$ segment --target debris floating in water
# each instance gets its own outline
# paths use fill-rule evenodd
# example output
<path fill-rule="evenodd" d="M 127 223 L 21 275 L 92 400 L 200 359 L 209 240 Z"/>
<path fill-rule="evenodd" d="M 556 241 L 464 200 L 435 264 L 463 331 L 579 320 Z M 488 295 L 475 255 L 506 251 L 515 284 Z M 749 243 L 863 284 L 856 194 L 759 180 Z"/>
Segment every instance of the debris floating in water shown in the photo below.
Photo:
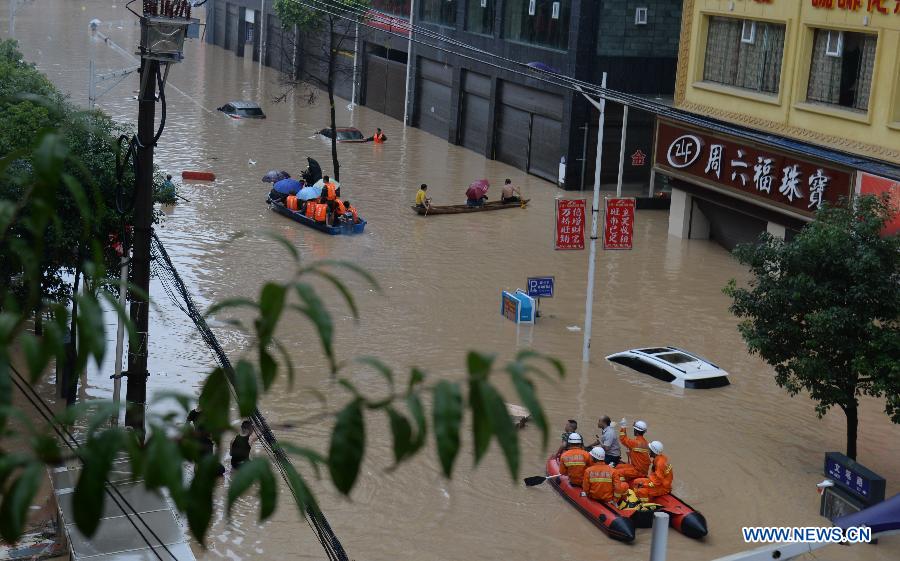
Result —
<path fill-rule="evenodd" d="M 571 326 L 567 326 L 567 329 L 572 332 L 582 331 L 581 330 L 581 328 L 579 326 L 575 325 Z"/>

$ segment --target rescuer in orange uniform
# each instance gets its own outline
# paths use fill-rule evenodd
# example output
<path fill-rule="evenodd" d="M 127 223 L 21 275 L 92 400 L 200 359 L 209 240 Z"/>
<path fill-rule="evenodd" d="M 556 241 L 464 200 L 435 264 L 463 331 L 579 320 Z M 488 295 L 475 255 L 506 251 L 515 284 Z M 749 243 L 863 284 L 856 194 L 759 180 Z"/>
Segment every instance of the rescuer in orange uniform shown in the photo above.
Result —
<path fill-rule="evenodd" d="M 591 465 L 591 458 L 588 452 L 583 449 L 583 439 L 579 433 L 574 432 L 569 435 L 567 444 L 567 449 L 560 457 L 560 473 L 564 475 L 568 475 L 571 486 L 581 487 L 582 485 L 585 469 Z"/>
<path fill-rule="evenodd" d="M 652 441 L 648 447 L 650 451 L 651 463 L 651 470 L 648 478 L 640 478 L 633 481 L 632 486 L 641 502 L 647 502 L 652 498 L 657 497 L 671 493 L 674 473 L 672 467 L 669 463 L 667 456 L 663 455 L 663 444 L 658 441 Z"/>
<path fill-rule="evenodd" d="M 581 496 L 586 496 L 602 502 L 619 501 L 620 497 L 628 488 L 627 484 L 616 480 L 614 473 L 614 469 L 605 463 L 605 451 L 601 446 L 595 446 L 590 453 L 594 463 L 584 471 Z"/>
<path fill-rule="evenodd" d="M 640 419 L 633 424 L 634 438 L 628 439 L 626 430 L 627 420 L 623 418 L 620 424 L 619 433 L 619 440 L 621 444 L 629 449 L 629 463 L 618 464 L 615 469 L 615 476 L 617 481 L 630 481 L 639 478 L 647 477 L 651 461 L 649 455 L 648 442 L 644 436 L 648 425 Z"/>
<path fill-rule="evenodd" d="M 373 143 L 379 144 L 383 143 L 387 138 L 380 128 L 376 128 L 376 132 L 373 136 L 366 139 L 375 142 Z"/>

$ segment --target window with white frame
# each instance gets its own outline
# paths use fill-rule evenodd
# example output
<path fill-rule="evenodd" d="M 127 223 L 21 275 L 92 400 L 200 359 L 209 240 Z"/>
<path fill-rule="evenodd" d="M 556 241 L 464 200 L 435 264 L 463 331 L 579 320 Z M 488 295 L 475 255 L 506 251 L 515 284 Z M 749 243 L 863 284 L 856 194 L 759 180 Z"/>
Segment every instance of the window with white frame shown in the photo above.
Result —
<path fill-rule="evenodd" d="M 785 35 L 785 25 L 774 23 L 726 17 L 712 16 L 708 18 L 708 28 L 703 73 L 703 81 L 716 83 L 769 94 L 777 94 L 779 90 Z"/>
<path fill-rule="evenodd" d="M 648 7 L 638 7 L 635 11 L 635 25 L 646 25 L 648 22 Z"/>
<path fill-rule="evenodd" d="M 825 104 L 860 112 L 867 112 L 871 90 L 877 40 L 877 36 L 873 34 L 815 28 L 814 33 L 809 80 L 807 90 L 807 101 L 820 104 Z"/>

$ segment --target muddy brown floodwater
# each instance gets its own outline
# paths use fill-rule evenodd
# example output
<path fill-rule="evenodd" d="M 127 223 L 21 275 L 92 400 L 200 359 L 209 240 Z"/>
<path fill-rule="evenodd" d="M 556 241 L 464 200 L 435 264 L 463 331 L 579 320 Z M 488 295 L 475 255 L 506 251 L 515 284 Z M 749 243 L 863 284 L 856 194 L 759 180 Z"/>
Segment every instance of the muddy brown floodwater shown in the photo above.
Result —
<path fill-rule="evenodd" d="M 353 323 L 346 308 L 334 305 L 340 358 L 375 355 L 402 372 L 415 364 L 435 377 L 461 377 L 466 349 L 491 351 L 506 359 L 528 346 L 564 359 L 569 375 L 557 384 L 541 383 L 540 395 L 553 426 L 552 448 L 566 418 L 576 418 L 590 438 L 599 415 L 648 421 L 650 437 L 663 441 L 675 470 L 675 492 L 705 514 L 711 533 L 702 543 L 671 533 L 669 560 L 702 561 L 744 549 L 739 528 L 748 525 L 821 525 L 815 483 L 822 479 L 823 452 L 844 449 L 844 418 L 837 412 L 816 421 L 813 403 L 806 397 L 791 398 L 774 385 L 772 369 L 746 352 L 721 289 L 730 278 L 745 279 L 745 271 L 716 243 L 669 238 L 666 211 L 639 211 L 633 252 L 601 252 L 598 258 L 592 361 L 586 368 L 580 362 L 582 333 L 567 328 L 582 325 L 587 262 L 586 252 L 554 252 L 551 237 L 555 196 L 574 197 L 553 185 L 361 107 L 351 113 L 339 102 L 339 122 L 370 132 L 380 125 L 389 137 L 387 144 L 340 145 L 345 194 L 369 221 L 364 236 L 327 237 L 266 210 L 262 174 L 273 167 L 299 172 L 308 154 L 330 169 L 329 145 L 311 133 L 326 124 L 326 105 L 289 97 L 286 103 L 271 102 L 281 91 L 275 72 L 193 40 L 186 48 L 185 62 L 172 69 L 167 90 L 168 120 L 155 160 L 163 170 L 210 169 L 218 175 L 215 184 L 184 184 L 181 193 L 192 201 L 168 210 L 158 232 L 200 304 L 227 297 L 255 295 L 265 280 L 287 278 L 289 257 L 263 234 L 273 232 L 291 240 L 305 259 L 339 258 L 353 261 L 375 274 L 383 290 L 375 293 L 356 279 L 350 282 L 361 308 L 361 320 Z M 642 530 L 633 546 L 610 541 L 545 485 L 530 489 L 510 480 L 495 443 L 480 467 L 474 470 L 468 438 L 452 481 L 443 480 L 433 450 L 390 472 L 390 432 L 379 418 L 369 424 L 365 467 L 350 500 L 340 498 L 328 482 L 315 483 L 317 494 L 332 525 L 353 559 L 647 559 L 650 533 Z M 130 51 L 138 31 L 124 5 L 97 1 L 36 0 L 18 8 L 15 34 L 25 55 L 77 103 L 86 104 L 88 60 L 94 56 L 100 73 L 129 66 L 124 56 L 89 35 L 88 21 L 101 18 L 100 31 Z M 259 525 L 255 500 L 241 500 L 231 520 L 216 518 L 206 551 L 195 546 L 199 559 L 323 559 L 318 542 L 283 494 L 281 507 L 270 522 Z M 213 360 L 190 324 L 154 283 L 152 289 L 157 305 L 151 318 L 151 391 L 176 388 L 196 391 Z M 273 425 L 303 419 L 323 410 L 307 388 L 326 394 L 332 409 L 348 399 L 327 376 L 324 360 L 308 323 L 291 317 L 278 335 L 292 347 L 299 368 L 294 390 L 270 393 L 261 407 Z M 628 347 L 673 344 L 709 357 L 731 373 L 732 386 L 708 391 L 685 391 L 606 362 L 602 356 Z M 504 177 L 511 177 L 533 201 L 526 210 L 463 216 L 418 217 L 407 208 L 422 181 L 437 204 L 462 203 L 464 186 L 479 176 L 491 179 L 496 193 Z M 898 492 L 900 429 L 887 421 L 879 402 L 865 399 L 861 408 L 859 460 L 888 479 L 888 495 Z M 527 275 L 555 274 L 558 294 L 543 304 L 544 317 L 533 327 L 518 327 L 499 316 L 499 290 L 523 287 Z M 900 540 L 894 536 L 877 545 L 820 549 L 817 560 L 895 560 L 900 558 Z M 101 98 L 100 107 L 122 122 L 135 123 L 134 74 Z M 325 451 L 330 423 L 321 421 L 278 432 L 280 438 Z M 543 474 L 545 455 L 537 429 L 523 430 L 522 476 Z M 263 121 L 232 121 L 214 109 L 232 98 L 258 101 L 270 117 Z M 343 372 L 368 393 L 384 392 L 384 382 L 372 371 L 351 365 Z M 244 336 L 216 323 L 217 333 L 233 358 L 245 347 Z M 92 375 L 83 392 L 92 397 L 110 396 L 108 375 Z M 7 35 L 7 2 L 0 2 L 1 34 Z"/>

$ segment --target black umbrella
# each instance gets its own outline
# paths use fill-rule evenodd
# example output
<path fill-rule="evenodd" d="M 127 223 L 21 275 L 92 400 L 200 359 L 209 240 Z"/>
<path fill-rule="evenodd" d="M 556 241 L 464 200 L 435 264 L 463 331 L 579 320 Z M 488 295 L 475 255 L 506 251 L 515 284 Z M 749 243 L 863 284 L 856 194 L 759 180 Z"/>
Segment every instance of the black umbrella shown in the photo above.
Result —
<path fill-rule="evenodd" d="M 289 178 L 291 177 L 289 173 L 283 170 L 269 170 L 262 178 L 263 182 L 271 183 L 275 183 L 283 179 Z"/>
<path fill-rule="evenodd" d="M 303 179 L 308 185 L 312 185 L 322 179 L 322 169 L 318 162 L 314 158 L 307 157 L 308 163 L 308 168 L 302 174 Z"/>

